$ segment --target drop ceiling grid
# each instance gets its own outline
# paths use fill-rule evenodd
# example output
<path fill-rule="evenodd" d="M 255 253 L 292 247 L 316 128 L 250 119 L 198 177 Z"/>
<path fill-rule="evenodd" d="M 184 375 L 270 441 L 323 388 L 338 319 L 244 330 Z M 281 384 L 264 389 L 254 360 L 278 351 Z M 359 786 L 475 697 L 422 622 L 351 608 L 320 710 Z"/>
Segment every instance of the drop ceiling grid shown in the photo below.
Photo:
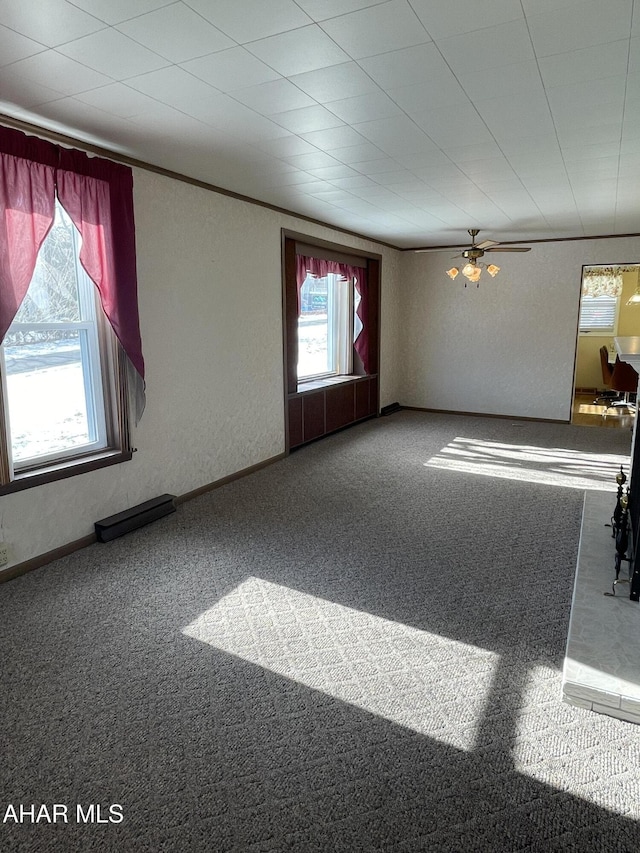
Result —
<path fill-rule="evenodd" d="M 446 5 L 424 0 L 236 0 L 162 2 L 155 0 L 48 0 L 48 15 L 32 0 L 6 0 L 0 11 L 0 94 L 2 110 L 145 160 L 313 216 L 319 209 L 333 222 L 349 220 L 351 229 L 383 237 L 378 223 L 387 222 L 386 238 L 400 245 L 412 244 L 422 223 L 425 244 L 458 241 L 468 226 L 500 230 L 499 239 L 609 232 L 619 218 L 628 230 L 635 208 L 629 186 L 637 183 L 640 148 L 640 27 L 635 16 L 632 29 L 632 0 L 536 2 L 515 0 L 450 0 Z M 172 149 L 178 142 L 184 146 L 179 157 Z M 215 158 L 207 148 L 213 138 Z"/>

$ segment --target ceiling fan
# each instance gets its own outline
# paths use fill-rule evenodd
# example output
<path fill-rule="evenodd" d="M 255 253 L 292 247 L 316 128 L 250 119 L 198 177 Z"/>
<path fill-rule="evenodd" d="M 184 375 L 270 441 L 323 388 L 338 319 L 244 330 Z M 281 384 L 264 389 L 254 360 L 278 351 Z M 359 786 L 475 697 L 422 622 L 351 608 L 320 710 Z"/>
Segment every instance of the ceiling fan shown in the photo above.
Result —
<path fill-rule="evenodd" d="M 471 237 L 471 247 L 455 246 L 434 248 L 416 249 L 416 253 L 435 252 L 441 252 L 459 248 L 463 250 L 460 254 L 452 257 L 463 257 L 468 260 L 473 261 L 477 260 L 483 257 L 486 252 L 527 252 L 531 250 L 531 247 L 511 246 L 502 246 L 498 241 L 486 240 L 476 245 L 475 239 L 479 232 L 479 229 L 469 229 L 468 232 Z"/>
<path fill-rule="evenodd" d="M 475 241 L 479 229 L 469 229 L 468 232 L 471 237 L 471 247 L 447 247 L 428 249 L 419 249 L 414 251 L 419 252 L 444 251 L 457 248 L 461 248 L 462 252 L 454 257 L 462 257 L 467 261 L 460 271 L 456 266 L 446 271 L 448 276 L 453 280 L 461 271 L 465 278 L 479 286 L 478 282 L 483 268 L 494 278 L 501 269 L 495 264 L 478 263 L 487 252 L 529 252 L 531 247 L 509 246 L 502 246 L 498 241 L 486 240 L 478 244 Z"/>

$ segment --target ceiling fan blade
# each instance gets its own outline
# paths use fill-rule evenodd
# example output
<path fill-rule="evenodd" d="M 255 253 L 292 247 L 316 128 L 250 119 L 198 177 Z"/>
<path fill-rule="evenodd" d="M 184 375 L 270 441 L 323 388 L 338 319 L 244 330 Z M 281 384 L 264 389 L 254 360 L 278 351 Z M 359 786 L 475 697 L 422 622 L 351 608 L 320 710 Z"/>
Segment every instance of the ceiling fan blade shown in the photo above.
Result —
<path fill-rule="evenodd" d="M 475 248 L 486 250 L 491 247 L 499 245 L 498 241 L 486 240 L 478 244 L 477 244 Z"/>
<path fill-rule="evenodd" d="M 442 246 L 444 247 L 425 248 L 419 249 L 415 249 L 414 252 L 417 253 L 446 252 L 453 250 L 461 249 L 462 250 L 469 247 L 463 246 Z"/>
<path fill-rule="evenodd" d="M 491 252 L 527 252 L 531 251 L 531 247 L 518 247 L 502 246 L 497 247 L 488 248 L 484 251 Z"/>

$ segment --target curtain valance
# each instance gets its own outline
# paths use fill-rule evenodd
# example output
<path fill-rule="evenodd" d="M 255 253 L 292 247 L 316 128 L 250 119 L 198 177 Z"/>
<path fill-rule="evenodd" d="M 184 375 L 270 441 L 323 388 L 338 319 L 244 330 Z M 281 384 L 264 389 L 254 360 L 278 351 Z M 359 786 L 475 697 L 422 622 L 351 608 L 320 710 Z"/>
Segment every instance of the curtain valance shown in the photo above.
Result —
<path fill-rule="evenodd" d="M 369 354 L 368 331 L 366 324 L 366 320 L 368 308 L 366 269 L 334 261 L 296 254 L 296 273 L 298 304 L 298 318 L 301 312 L 301 301 L 300 296 L 303 283 L 309 274 L 315 277 L 323 278 L 330 274 L 339 275 L 344 281 L 354 281 L 359 300 L 356 300 L 354 348 L 362 361 L 365 372 L 369 374 Z"/>
<path fill-rule="evenodd" d="M 27 292 L 34 270 L 38 253 L 53 223 L 56 196 L 83 238 L 79 261 L 98 289 L 102 307 L 134 370 L 135 393 L 139 418 L 144 406 L 144 367 L 138 312 L 132 172 L 130 167 L 63 147 L 16 130 L 0 127 L 0 341 L 4 338 Z"/>

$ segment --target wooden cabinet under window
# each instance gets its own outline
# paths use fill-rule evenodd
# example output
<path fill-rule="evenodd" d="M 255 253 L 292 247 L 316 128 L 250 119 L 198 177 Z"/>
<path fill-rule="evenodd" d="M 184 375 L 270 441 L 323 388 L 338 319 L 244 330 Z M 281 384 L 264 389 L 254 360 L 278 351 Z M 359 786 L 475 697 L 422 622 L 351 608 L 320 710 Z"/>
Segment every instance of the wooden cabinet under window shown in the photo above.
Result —
<path fill-rule="evenodd" d="M 296 447 L 359 421 L 377 414 L 378 397 L 377 376 L 367 376 L 344 382 L 289 395 L 288 410 L 289 448 Z"/>
<path fill-rule="evenodd" d="M 283 329 L 285 386 L 286 396 L 287 450 L 297 447 L 367 418 L 378 415 L 379 401 L 378 382 L 380 338 L 380 293 L 381 257 L 368 253 L 352 254 L 355 250 L 283 231 L 282 255 L 283 263 L 283 300 L 284 318 Z M 361 303 L 357 309 L 361 325 L 360 338 L 356 337 L 352 347 L 349 377 L 324 376 L 308 383 L 298 383 L 299 303 L 296 260 L 298 256 L 325 260 L 359 269 Z M 354 275 L 354 283 L 359 279 Z"/>

